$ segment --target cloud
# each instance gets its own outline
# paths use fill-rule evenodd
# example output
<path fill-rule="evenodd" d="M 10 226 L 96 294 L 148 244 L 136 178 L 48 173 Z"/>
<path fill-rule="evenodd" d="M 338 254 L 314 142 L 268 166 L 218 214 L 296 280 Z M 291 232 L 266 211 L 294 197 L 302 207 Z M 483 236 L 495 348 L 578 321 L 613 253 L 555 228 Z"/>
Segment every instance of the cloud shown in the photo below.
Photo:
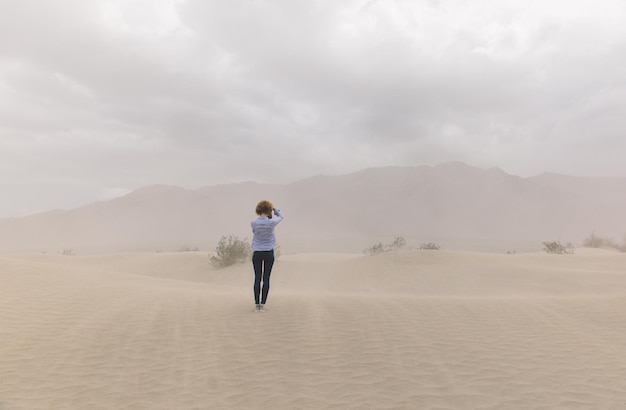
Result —
<path fill-rule="evenodd" d="M 371 166 L 432 164 L 455 159 L 481 166 L 497 166 L 524 176 L 545 171 L 580 174 L 626 176 L 626 167 L 615 152 L 624 152 L 624 118 L 626 43 L 626 6 L 619 0 L 600 0 L 592 4 L 549 0 L 539 3 L 489 0 L 476 5 L 454 0 L 428 1 L 387 0 L 342 2 L 158 0 L 54 1 L 8 0 L 0 5 L 0 181 L 13 183 L 70 182 L 78 186 L 112 187 L 127 190 L 151 183 L 169 183 L 192 186 L 249 179 L 282 182 L 315 174 L 348 172 Z"/>

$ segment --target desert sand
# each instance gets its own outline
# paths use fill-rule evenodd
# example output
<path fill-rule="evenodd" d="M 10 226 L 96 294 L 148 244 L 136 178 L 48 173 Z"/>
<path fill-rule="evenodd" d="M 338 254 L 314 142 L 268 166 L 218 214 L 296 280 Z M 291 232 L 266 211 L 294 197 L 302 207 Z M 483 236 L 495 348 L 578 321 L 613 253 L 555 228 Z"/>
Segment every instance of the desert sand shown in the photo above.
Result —
<path fill-rule="evenodd" d="M 600 250 L 578 249 L 574 255 L 520 254 L 406 250 L 374 256 L 324 253 L 283 255 L 275 265 L 267 312 L 253 313 L 251 267 L 246 264 L 218 270 L 210 267 L 206 253 L 145 253 L 87 256 L 68 256 L 44 254 L 0 254 L 0 409 L 499 409 L 624 409 L 626 400 L 626 254 Z"/>

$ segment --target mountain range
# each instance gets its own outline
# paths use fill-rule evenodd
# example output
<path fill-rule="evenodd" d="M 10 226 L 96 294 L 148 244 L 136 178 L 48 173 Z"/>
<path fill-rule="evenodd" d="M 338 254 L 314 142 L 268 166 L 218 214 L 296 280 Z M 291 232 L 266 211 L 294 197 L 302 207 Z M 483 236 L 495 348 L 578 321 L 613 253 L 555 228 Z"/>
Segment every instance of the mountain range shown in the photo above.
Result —
<path fill-rule="evenodd" d="M 187 247 L 211 250 L 222 235 L 251 236 L 249 223 L 254 217 L 255 204 L 261 199 L 269 199 L 282 210 L 286 218 L 276 231 L 285 249 L 291 251 L 311 249 L 331 251 L 339 243 L 354 243 L 354 249 L 374 240 L 403 236 L 417 240 L 466 241 L 535 241 L 554 240 L 580 242 L 592 232 L 620 240 L 626 231 L 626 178 L 575 177 L 548 173 L 526 178 L 509 174 L 498 168 L 482 169 L 456 162 L 433 166 L 375 168 L 338 176 L 317 176 L 282 185 L 251 182 L 211 186 L 191 190 L 173 186 L 149 186 L 113 200 L 95 203 L 72 210 L 56 210 L 19 218 L 0 219 L 0 251 L 56 251 L 70 249 L 88 252 L 101 251 L 176 250 Z"/>

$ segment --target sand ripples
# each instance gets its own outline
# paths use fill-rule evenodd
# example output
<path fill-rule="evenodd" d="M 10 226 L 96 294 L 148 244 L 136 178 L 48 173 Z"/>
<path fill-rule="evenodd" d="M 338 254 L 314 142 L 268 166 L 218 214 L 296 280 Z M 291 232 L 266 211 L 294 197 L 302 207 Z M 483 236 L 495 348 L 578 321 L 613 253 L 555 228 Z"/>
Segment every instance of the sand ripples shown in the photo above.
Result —
<path fill-rule="evenodd" d="M 250 289 L 231 287 L 216 288 L 210 283 L 194 283 L 114 273 L 90 273 L 79 267 L 59 268 L 0 260 L 0 284 L 8 296 L 0 302 L 1 315 L 0 380 L 0 409 L 247 409 L 251 408 L 298 409 L 618 409 L 626 408 L 626 331 L 623 327 L 626 298 L 616 296 L 492 297 L 427 297 L 422 295 L 325 292 L 274 288 L 268 313 L 252 313 Z"/>

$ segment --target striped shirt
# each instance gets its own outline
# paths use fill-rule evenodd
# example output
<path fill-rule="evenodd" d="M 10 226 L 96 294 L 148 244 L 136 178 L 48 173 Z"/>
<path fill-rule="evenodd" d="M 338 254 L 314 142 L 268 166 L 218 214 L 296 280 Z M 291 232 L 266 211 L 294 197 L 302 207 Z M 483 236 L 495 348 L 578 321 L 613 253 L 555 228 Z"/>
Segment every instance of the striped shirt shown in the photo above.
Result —
<path fill-rule="evenodd" d="M 253 237 L 251 245 L 253 251 L 270 251 L 274 249 L 276 242 L 274 231 L 276 225 L 284 219 L 279 209 L 274 209 L 275 215 L 273 218 L 263 217 L 259 217 L 255 220 L 251 222 Z"/>

